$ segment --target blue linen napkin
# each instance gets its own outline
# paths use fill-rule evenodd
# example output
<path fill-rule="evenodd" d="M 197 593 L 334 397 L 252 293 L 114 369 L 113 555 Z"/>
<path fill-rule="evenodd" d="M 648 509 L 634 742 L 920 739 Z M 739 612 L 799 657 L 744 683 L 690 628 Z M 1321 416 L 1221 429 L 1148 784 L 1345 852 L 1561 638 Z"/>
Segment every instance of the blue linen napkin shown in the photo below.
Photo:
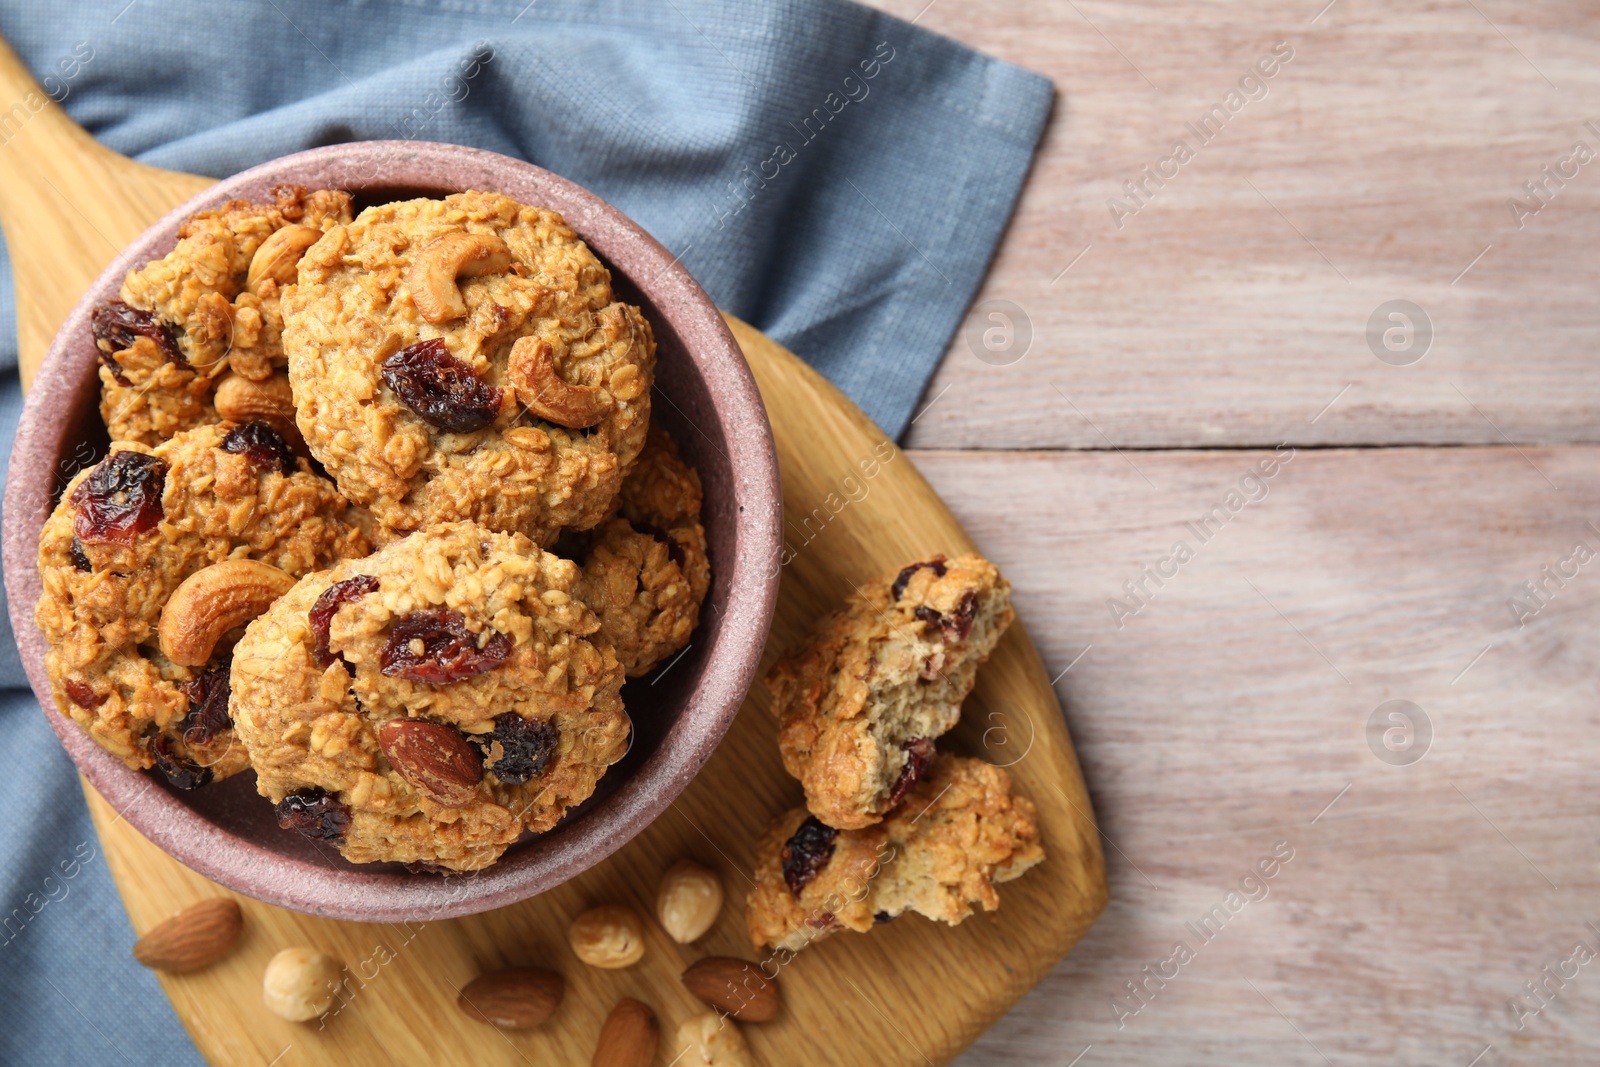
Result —
<path fill-rule="evenodd" d="M 526 159 L 581 183 L 617 205 L 668 246 L 722 307 L 751 322 L 819 368 L 894 437 L 900 434 L 983 275 L 1024 179 L 1054 95 L 1049 81 L 877 12 L 837 0 L 591 0 L 272 0 L 219 4 L 205 0 L 0 0 L 0 31 L 69 115 L 114 150 L 154 165 L 220 177 L 287 153 L 352 139 L 409 138 L 466 144 Z M 131 932 L 67 761 L 26 686 L 8 626 L 0 639 L 0 750 L 7 765 L 0 792 L 0 1063 L 200 1063 L 152 977 L 130 961 Z M 6 463 L 20 405 L 11 286 L 0 277 L 0 470 Z"/>

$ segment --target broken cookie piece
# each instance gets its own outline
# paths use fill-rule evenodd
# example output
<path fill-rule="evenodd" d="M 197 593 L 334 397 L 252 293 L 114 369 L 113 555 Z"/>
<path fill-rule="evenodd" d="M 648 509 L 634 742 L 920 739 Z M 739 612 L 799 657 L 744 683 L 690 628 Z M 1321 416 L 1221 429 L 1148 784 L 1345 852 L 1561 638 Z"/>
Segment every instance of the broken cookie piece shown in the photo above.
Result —
<path fill-rule="evenodd" d="M 909 910 L 955 926 L 979 908 L 992 911 L 1000 905 L 995 885 L 1016 878 L 1044 859 L 1033 802 L 1012 793 L 1009 773 L 984 761 L 945 754 L 934 758 L 925 776 L 881 823 L 856 830 L 832 830 L 800 807 L 778 818 L 759 843 L 755 884 L 748 897 L 746 920 L 752 944 L 758 952 L 768 946 L 793 952 L 842 928 L 864 932 Z"/>
<path fill-rule="evenodd" d="M 937 555 L 865 584 L 840 610 L 824 619 L 798 654 L 776 665 L 766 678 L 779 724 L 779 742 L 785 768 L 804 785 L 808 809 L 824 823 L 839 829 L 859 829 L 875 823 L 904 798 L 934 759 L 933 740 L 955 726 L 978 669 L 1013 618 L 1009 584 L 992 564 L 974 553 L 951 559 Z"/>

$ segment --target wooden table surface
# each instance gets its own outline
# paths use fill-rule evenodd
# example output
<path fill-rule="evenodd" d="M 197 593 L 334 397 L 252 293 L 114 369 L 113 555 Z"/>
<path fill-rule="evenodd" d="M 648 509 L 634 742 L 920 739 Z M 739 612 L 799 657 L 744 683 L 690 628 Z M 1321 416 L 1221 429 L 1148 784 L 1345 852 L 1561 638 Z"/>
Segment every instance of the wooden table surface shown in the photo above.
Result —
<path fill-rule="evenodd" d="M 1051 76 L 1060 93 L 1039 157 L 969 325 L 979 337 L 997 305 L 1032 334 L 1026 352 L 956 339 L 906 443 L 976 541 L 1004 568 L 1057 685 L 1106 837 L 1112 904 L 1066 962 L 958 1061 L 962 1065 L 1594 1064 L 1600 1056 L 1600 923 L 1600 798 L 1592 788 L 1600 647 L 1600 389 L 1600 6 L 1566 2 L 1245 0 L 876 0 L 886 10 Z M 1207 144 L 1187 130 L 1282 41 L 1294 52 Z M 1368 338 L 1369 318 L 1392 299 L 1419 305 L 1434 333 L 1424 355 L 1415 333 Z M 1160 187 L 1143 177 L 1183 139 L 1195 153 Z M 1293 859 L 1238 887 L 1276 847 Z M 1268 479 L 1256 464 L 1281 455 Z"/>

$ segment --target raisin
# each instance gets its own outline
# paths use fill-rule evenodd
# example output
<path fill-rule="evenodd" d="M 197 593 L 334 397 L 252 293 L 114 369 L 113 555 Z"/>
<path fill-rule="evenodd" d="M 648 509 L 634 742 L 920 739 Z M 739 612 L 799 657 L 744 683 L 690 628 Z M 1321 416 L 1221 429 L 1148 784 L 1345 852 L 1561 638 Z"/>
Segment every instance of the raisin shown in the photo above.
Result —
<path fill-rule="evenodd" d="M 212 667 L 203 671 L 181 686 L 189 702 L 189 709 L 182 721 L 182 734 L 186 743 L 192 746 L 209 743 L 219 733 L 233 725 L 229 711 L 230 685 L 229 670 L 225 667 Z"/>
<path fill-rule="evenodd" d="M 379 588 L 379 579 L 372 576 L 358 575 L 330 585 L 317 599 L 308 613 L 309 620 L 316 643 L 313 659 L 318 668 L 326 668 L 334 660 L 329 648 L 329 632 L 332 618 L 342 604 L 355 601 Z"/>
<path fill-rule="evenodd" d="M 503 393 L 482 380 L 468 365 L 451 355 L 442 339 L 434 338 L 413 344 L 386 358 L 381 369 L 383 380 L 403 403 L 428 423 L 447 432 L 462 433 L 476 431 L 490 424 L 499 412 Z"/>
<path fill-rule="evenodd" d="M 477 636 L 467 629 L 463 616 L 451 609 L 428 609 L 410 613 L 395 622 L 388 640 L 380 655 L 380 670 L 383 675 L 428 684 L 448 684 L 497 668 L 506 660 L 512 650 L 512 640 L 508 634 L 494 633 L 480 649 Z M 412 648 L 413 642 L 421 643 L 421 651 Z"/>
<path fill-rule="evenodd" d="M 71 492 L 71 503 L 78 509 L 73 530 L 80 541 L 130 544 L 136 536 L 155 527 L 164 515 L 161 499 L 169 466 L 165 461 L 145 453 L 121 451 L 109 455 Z"/>
<path fill-rule="evenodd" d="M 150 338 L 169 361 L 180 364 L 187 363 L 179 350 L 172 329 L 150 312 L 134 308 L 121 301 L 110 301 L 96 306 L 91 315 L 91 331 L 99 358 L 121 385 L 132 385 L 115 358 L 115 353 L 132 348 L 139 336 Z"/>
<path fill-rule="evenodd" d="M 226 433 L 220 446 L 224 452 L 242 455 L 258 468 L 267 469 L 275 466 L 285 477 L 295 472 L 294 452 L 281 435 L 267 423 L 259 421 L 249 421 L 233 427 Z"/>
<path fill-rule="evenodd" d="M 946 643 L 958 643 L 964 641 L 970 632 L 977 612 L 977 594 L 970 590 L 962 595 L 954 611 L 948 614 L 942 624 Z"/>
<path fill-rule="evenodd" d="M 937 577 L 943 577 L 946 572 L 944 557 L 940 556 L 928 561 L 913 563 L 900 571 L 891 588 L 891 599 L 895 601 L 899 600 L 911 578 L 918 569 L 931 569 Z"/>
<path fill-rule="evenodd" d="M 274 806 L 280 828 L 296 831 L 312 839 L 342 842 L 350 827 L 351 815 L 348 806 L 321 788 L 310 788 L 287 796 Z"/>
<path fill-rule="evenodd" d="M 97 707 L 105 702 L 106 696 L 99 694 L 88 684 L 74 680 L 69 679 L 64 682 L 64 688 L 69 699 L 75 704 L 84 708 L 92 708 Z"/>
<path fill-rule="evenodd" d="M 808 916 L 805 921 L 807 926 L 820 930 L 827 930 L 838 925 L 836 916 L 831 912 L 823 912 L 813 916 Z"/>
<path fill-rule="evenodd" d="M 913 614 L 916 619 L 931 626 L 939 626 L 942 620 L 942 614 L 937 610 L 920 604 L 914 609 Z"/>
<path fill-rule="evenodd" d="M 874 914 L 873 921 L 875 925 L 882 925 L 893 921 L 897 916 L 885 911 L 880 911 Z"/>
<path fill-rule="evenodd" d="M 885 806 L 892 808 L 898 805 L 923 774 L 935 755 L 935 746 L 929 738 L 912 738 L 903 743 L 902 748 L 907 754 L 907 761 L 888 796 Z"/>
<path fill-rule="evenodd" d="M 83 548 L 82 544 L 75 535 L 70 544 L 69 554 L 75 568 L 81 572 L 92 573 L 93 566 Z"/>
<path fill-rule="evenodd" d="M 557 746 L 558 733 L 549 721 L 525 719 L 513 711 L 494 716 L 495 729 L 492 733 L 474 738 L 485 748 L 486 756 L 492 755 L 494 743 L 499 743 L 501 755 L 486 767 L 506 785 L 519 785 L 539 776 L 544 772 Z"/>
<path fill-rule="evenodd" d="M 834 851 L 838 831 L 822 823 L 814 816 L 808 816 L 782 848 L 781 861 L 784 879 L 791 893 L 797 897 L 830 861 Z"/>
<path fill-rule="evenodd" d="M 176 788 L 187 790 L 196 789 L 210 782 L 212 777 L 210 768 L 201 766 L 171 751 L 172 740 L 167 734 L 157 734 L 152 740 L 151 747 L 156 766 Z"/>
<path fill-rule="evenodd" d="M 633 524 L 635 530 L 663 544 L 667 549 L 669 558 L 678 565 L 681 571 L 687 571 L 685 556 L 682 546 L 666 532 L 652 525 L 639 523 Z"/>

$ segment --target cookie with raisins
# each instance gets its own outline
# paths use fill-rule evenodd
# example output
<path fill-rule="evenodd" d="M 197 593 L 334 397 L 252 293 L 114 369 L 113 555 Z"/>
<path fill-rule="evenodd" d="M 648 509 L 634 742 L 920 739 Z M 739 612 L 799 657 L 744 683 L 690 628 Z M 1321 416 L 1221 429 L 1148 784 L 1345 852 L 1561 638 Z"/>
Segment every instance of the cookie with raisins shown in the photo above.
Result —
<path fill-rule="evenodd" d="M 43 589 L 34 617 L 50 644 L 45 661 L 57 705 L 103 747 L 136 769 L 158 767 L 179 787 L 194 787 L 239 771 L 247 762 L 228 715 L 229 662 L 236 633 L 221 633 L 207 662 L 179 664 L 163 651 L 160 629 L 165 607 L 182 584 L 210 566 L 228 561 L 251 560 L 285 572 L 284 584 L 344 558 L 366 555 L 368 544 L 332 482 L 316 474 L 264 423 L 220 424 L 197 426 L 153 447 L 127 442 L 114 443 L 107 458 L 73 478 L 41 532 L 38 559 Z"/>
<path fill-rule="evenodd" d="M 823 619 L 796 654 L 774 666 L 766 677 L 779 727 L 779 744 L 786 769 L 804 785 L 808 807 L 822 822 L 840 829 L 858 829 L 876 822 L 905 795 L 933 759 L 934 741 L 958 722 L 963 701 L 972 690 L 978 670 L 1013 619 L 1009 584 L 992 564 L 974 553 L 951 559 L 936 555 L 864 584 L 840 610 Z"/>
<path fill-rule="evenodd" d="M 624 670 L 607 643 L 598 639 L 599 619 L 575 593 L 580 577 L 576 564 L 540 550 L 525 536 L 498 533 L 471 522 L 430 527 L 392 542 L 373 554 L 306 577 L 250 624 L 234 653 L 231 710 L 263 794 L 276 805 L 280 824 L 334 845 L 351 862 L 392 861 L 454 871 L 477 870 L 494 862 L 524 832 L 544 833 L 593 792 L 599 779 L 627 750 L 631 727 L 620 698 Z"/>
<path fill-rule="evenodd" d="M 468 520 L 550 545 L 562 528 L 591 529 L 611 512 L 622 481 L 645 443 L 655 358 L 652 329 L 638 309 L 615 300 L 609 272 L 558 214 L 495 194 L 468 192 L 368 207 L 351 224 L 335 228 L 300 260 L 297 286 L 283 299 L 284 341 L 299 426 L 311 451 L 350 498 L 397 531 L 420 530 L 437 523 Z"/>
<path fill-rule="evenodd" d="M 213 402 L 213 391 L 227 371 L 260 383 L 279 377 L 287 394 L 280 308 L 281 289 L 294 281 L 297 258 L 328 229 L 350 220 L 350 197 L 343 192 L 276 186 L 274 202 L 231 201 L 219 209 L 200 212 L 183 222 L 175 249 L 127 274 L 117 300 L 98 305 L 91 314 L 91 335 L 101 360 L 101 413 L 112 439 L 154 445 L 188 428 L 222 420 Z"/>
<path fill-rule="evenodd" d="M 746 923 L 753 947 L 796 951 L 839 930 L 866 931 L 910 911 L 955 926 L 979 909 L 993 911 L 1000 903 L 995 885 L 1014 879 L 1044 859 L 1033 802 L 1013 792 L 1008 772 L 979 760 L 940 753 L 895 809 L 877 824 L 854 830 L 833 830 L 800 808 L 777 818 L 759 843 L 754 885 L 747 898 Z"/>

